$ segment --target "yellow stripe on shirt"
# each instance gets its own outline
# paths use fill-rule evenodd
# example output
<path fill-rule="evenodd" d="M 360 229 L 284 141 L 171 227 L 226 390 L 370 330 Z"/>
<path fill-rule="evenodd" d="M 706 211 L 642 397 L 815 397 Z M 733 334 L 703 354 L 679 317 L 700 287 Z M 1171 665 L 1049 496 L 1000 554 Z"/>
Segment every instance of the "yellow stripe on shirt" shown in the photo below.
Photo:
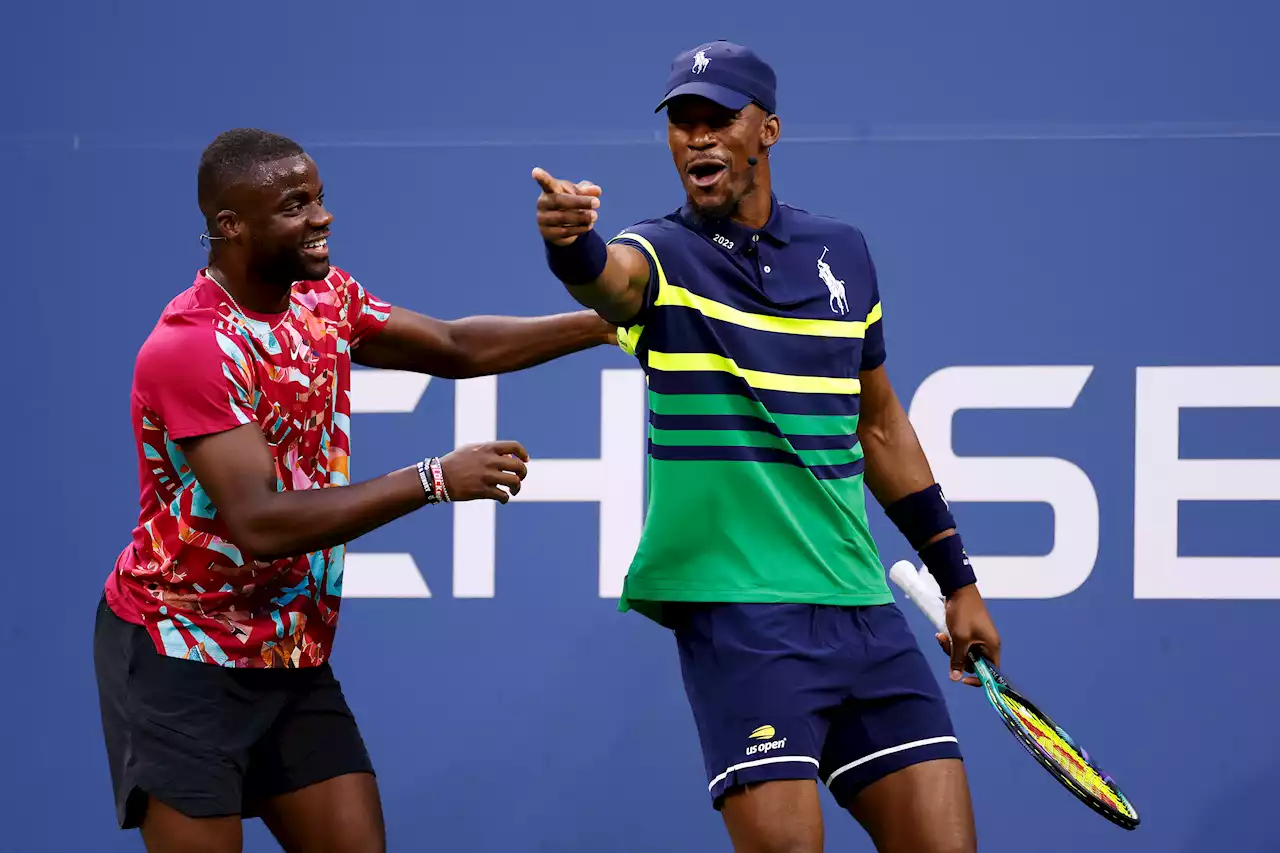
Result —
<path fill-rule="evenodd" d="M 707 317 L 747 328 L 774 333 L 839 338 L 864 338 L 867 326 L 881 319 L 881 306 L 878 302 L 864 322 L 852 321 L 807 319 L 775 316 L 743 311 L 734 307 L 694 293 L 683 287 L 668 282 L 654 246 L 643 237 L 632 232 L 623 231 L 613 239 L 634 241 L 653 262 L 657 275 L 658 293 L 654 305 L 683 307 L 695 310 Z"/>
<path fill-rule="evenodd" d="M 740 326 L 757 330 L 784 334 L 842 338 L 864 338 L 866 323 L 854 321 L 820 320 L 773 316 L 747 312 L 694 293 L 682 287 L 668 284 L 660 293 L 655 305 L 686 307 L 697 311 L 707 317 Z"/>
<path fill-rule="evenodd" d="M 668 353 L 649 351 L 648 367 L 667 372 L 711 371 L 728 373 L 744 379 L 751 388 L 802 393 L 860 394 L 860 380 L 853 378 L 793 375 L 751 370 L 740 367 L 733 359 L 710 353 Z"/>

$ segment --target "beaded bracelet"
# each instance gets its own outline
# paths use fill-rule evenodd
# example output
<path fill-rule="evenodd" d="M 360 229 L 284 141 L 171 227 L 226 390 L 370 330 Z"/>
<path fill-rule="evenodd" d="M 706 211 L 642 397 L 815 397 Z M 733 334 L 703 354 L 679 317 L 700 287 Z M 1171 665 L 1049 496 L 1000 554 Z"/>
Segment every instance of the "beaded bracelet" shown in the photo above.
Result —
<path fill-rule="evenodd" d="M 426 497 L 427 504 L 434 504 L 440 502 L 440 497 L 433 487 L 432 479 L 428 474 L 428 460 L 422 460 L 417 463 L 417 469 L 420 481 Z"/>
<path fill-rule="evenodd" d="M 451 501 L 444 479 L 442 464 L 438 457 L 433 457 L 430 461 L 430 468 L 434 487 L 437 495 L 441 501 L 446 503 Z"/>

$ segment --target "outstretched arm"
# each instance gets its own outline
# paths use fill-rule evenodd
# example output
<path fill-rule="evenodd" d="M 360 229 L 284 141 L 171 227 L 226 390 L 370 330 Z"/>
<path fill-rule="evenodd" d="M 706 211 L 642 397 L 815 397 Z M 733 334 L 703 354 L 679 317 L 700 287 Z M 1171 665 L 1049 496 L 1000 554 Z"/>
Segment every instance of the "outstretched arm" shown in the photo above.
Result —
<path fill-rule="evenodd" d="M 544 170 L 535 168 L 532 175 L 542 190 L 537 203 L 539 230 L 546 245 L 549 265 L 574 299 L 611 323 L 621 325 L 635 318 L 643 308 L 650 272 L 648 261 L 638 249 L 620 244 L 607 245 L 595 231 L 601 192 L 599 187 L 586 181 L 576 183 L 554 178 Z"/>
<path fill-rule="evenodd" d="M 513 372 L 535 366 L 569 354 L 604 344 L 616 344 L 616 329 L 591 311 L 585 311 L 533 318 L 478 316 L 450 321 L 443 321 L 396 306 L 381 331 L 352 350 L 352 361 L 370 367 L 411 371 L 454 379 Z"/>
<path fill-rule="evenodd" d="M 979 645 L 998 667 L 1001 641 L 971 574 L 966 555 L 916 433 L 889 380 L 883 363 L 872 369 L 861 371 L 861 412 L 857 432 L 864 451 L 866 487 L 917 550 L 947 594 L 947 620 L 953 643 L 944 633 L 936 635 L 941 647 L 951 658 L 951 678 L 976 686 L 980 683 L 974 676 L 964 676 L 969 648 Z"/>
<path fill-rule="evenodd" d="M 491 499 L 505 502 L 519 489 L 526 472 L 527 452 L 516 442 L 492 442 L 458 448 L 440 459 L 440 470 L 420 471 L 418 463 L 375 479 L 343 487 L 285 489 L 280 480 L 292 484 L 294 476 L 275 461 L 260 423 L 279 414 L 260 398 L 257 374 L 248 342 L 240 335 L 226 334 L 203 323 L 169 327 L 143 345 L 135 367 L 135 391 L 141 403 L 164 427 L 164 438 L 177 444 L 184 456 L 172 464 L 195 475 L 232 544 L 257 561 L 271 561 L 337 546 L 440 498 L 456 501 Z M 334 470 L 345 472 L 345 457 L 333 459 Z M 178 478 L 175 470 L 168 479 L 172 488 Z"/>

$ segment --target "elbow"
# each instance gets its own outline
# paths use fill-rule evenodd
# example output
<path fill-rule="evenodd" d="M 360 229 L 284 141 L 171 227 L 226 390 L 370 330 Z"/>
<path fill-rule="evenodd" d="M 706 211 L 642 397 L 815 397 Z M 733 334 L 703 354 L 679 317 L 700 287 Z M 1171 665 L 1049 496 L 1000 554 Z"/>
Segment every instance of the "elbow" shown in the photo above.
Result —
<path fill-rule="evenodd" d="M 431 373 L 440 379 L 468 379 L 488 375 L 494 371 L 490 370 L 484 359 L 464 351 L 460 351 L 453 354 L 448 359 L 442 359 Z"/>
<path fill-rule="evenodd" d="M 439 356 L 431 373 L 439 378 L 454 379 L 467 379 L 504 373 L 518 368 L 526 356 L 508 340 L 503 340 L 501 330 L 486 334 L 477 334 L 469 331 L 464 335 L 451 337 L 450 346 Z"/>
<path fill-rule="evenodd" d="M 629 288 L 607 291 L 596 304 L 587 306 L 593 310 L 599 318 L 617 327 L 623 327 L 636 319 L 643 307 L 643 293 Z"/>
<path fill-rule="evenodd" d="M 255 547 L 249 547 L 249 553 L 256 562 L 269 563 L 282 559 L 297 556 L 289 550 L 282 547 L 277 543 L 264 539 Z"/>
<path fill-rule="evenodd" d="M 254 562 L 272 562 L 287 557 L 294 556 L 286 539 L 287 534 L 282 525 L 274 524 L 262 514 L 246 514 L 234 519 L 230 518 L 225 519 L 230 542 L 238 548 L 244 558 L 246 570 Z"/>
<path fill-rule="evenodd" d="M 445 345 L 428 372 L 441 379 L 467 379 L 487 375 L 489 372 L 486 355 L 476 345 L 472 335 L 460 334 L 459 321 L 452 321 L 445 324 Z"/>
<path fill-rule="evenodd" d="M 914 430 L 906 412 L 894 397 L 886 399 L 874 395 L 863 400 L 857 432 L 865 453 L 881 455 L 888 454 L 895 455 L 906 450 L 916 443 Z"/>
<path fill-rule="evenodd" d="M 640 310 L 629 303 L 619 301 L 616 305 L 606 306 L 596 310 L 597 316 L 616 327 L 624 328 L 635 319 Z"/>
<path fill-rule="evenodd" d="M 875 423 L 859 422 L 857 430 L 858 440 L 867 456 L 879 456 L 891 442 L 891 433 L 883 424 Z"/>

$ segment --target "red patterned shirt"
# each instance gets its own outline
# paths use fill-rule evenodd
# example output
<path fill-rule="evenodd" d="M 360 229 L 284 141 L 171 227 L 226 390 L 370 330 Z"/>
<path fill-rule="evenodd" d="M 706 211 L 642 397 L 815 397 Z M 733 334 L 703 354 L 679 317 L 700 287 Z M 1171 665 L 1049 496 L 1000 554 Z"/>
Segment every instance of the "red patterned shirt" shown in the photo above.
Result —
<path fill-rule="evenodd" d="M 187 464 L 178 440 L 256 423 L 268 439 L 279 491 L 349 485 L 350 351 L 384 327 L 391 307 L 368 294 L 350 275 L 335 267 L 324 281 L 295 283 L 287 312 L 268 316 L 237 308 L 220 286 L 201 271 L 192 287 L 171 301 L 137 355 L 130 407 L 139 460 L 141 511 L 131 544 L 122 552 L 106 584 L 107 603 L 119 617 L 146 627 L 160 653 L 230 667 L 304 667 L 321 665 L 330 653 L 339 610 L 345 547 L 259 563 L 230 540 L 224 522 Z"/>

